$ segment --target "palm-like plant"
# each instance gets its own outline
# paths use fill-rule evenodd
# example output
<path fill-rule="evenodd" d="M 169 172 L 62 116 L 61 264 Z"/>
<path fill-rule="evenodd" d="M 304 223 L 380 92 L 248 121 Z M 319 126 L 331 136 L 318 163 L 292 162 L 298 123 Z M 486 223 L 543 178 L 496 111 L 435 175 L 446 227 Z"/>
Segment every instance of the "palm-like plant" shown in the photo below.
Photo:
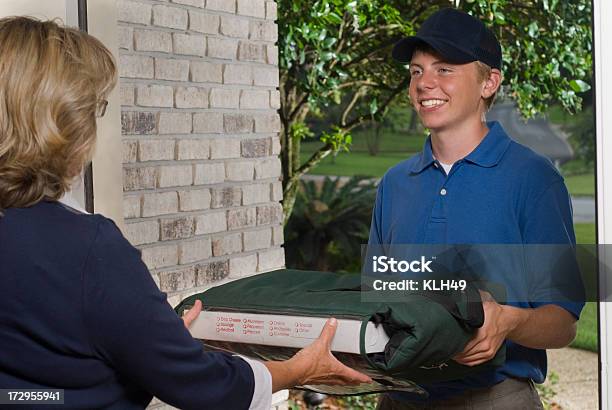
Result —
<path fill-rule="evenodd" d="M 287 267 L 325 271 L 359 270 L 361 244 L 367 242 L 372 210 L 376 194 L 375 181 L 367 177 L 356 176 L 347 179 L 326 177 L 323 181 L 302 181 L 293 212 L 285 228 Z"/>

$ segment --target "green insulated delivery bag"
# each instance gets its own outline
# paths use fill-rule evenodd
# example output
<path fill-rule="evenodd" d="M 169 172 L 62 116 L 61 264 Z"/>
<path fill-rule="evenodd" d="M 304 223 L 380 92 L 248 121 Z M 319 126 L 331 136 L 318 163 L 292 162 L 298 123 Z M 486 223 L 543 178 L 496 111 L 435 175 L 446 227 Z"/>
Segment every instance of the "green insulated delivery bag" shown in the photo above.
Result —
<path fill-rule="evenodd" d="M 175 309 L 180 316 L 200 298 L 205 310 L 190 328 L 194 337 L 203 340 L 206 346 L 264 360 L 285 360 L 316 338 L 327 318 L 336 317 L 339 323 L 332 347 L 335 356 L 345 364 L 369 375 L 376 383 L 359 386 L 301 386 L 308 389 L 331 394 L 356 394 L 394 390 L 427 394 L 417 385 L 459 379 L 488 367 L 502 365 L 505 360 L 505 348 L 500 349 L 494 359 L 482 365 L 471 367 L 461 365 L 450 359 L 462 350 L 485 320 L 480 295 L 476 287 L 468 286 L 463 292 L 406 292 L 401 301 L 384 301 L 370 302 L 373 289 L 362 290 L 361 275 L 291 270 L 287 269 L 256 275 L 221 285 L 184 299 Z"/>

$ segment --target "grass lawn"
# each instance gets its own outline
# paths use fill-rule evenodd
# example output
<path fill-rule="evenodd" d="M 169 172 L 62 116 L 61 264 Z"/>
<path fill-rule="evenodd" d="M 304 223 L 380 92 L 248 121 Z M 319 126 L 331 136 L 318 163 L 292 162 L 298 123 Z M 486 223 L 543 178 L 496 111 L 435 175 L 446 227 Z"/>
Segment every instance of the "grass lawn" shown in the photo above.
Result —
<path fill-rule="evenodd" d="M 573 175 L 565 177 L 565 182 L 569 191 L 572 196 L 589 196 L 593 197 L 595 190 L 595 183 L 594 176 L 591 172 L 590 174 Z"/>
<path fill-rule="evenodd" d="M 357 130 L 353 135 L 353 142 L 350 152 L 341 152 L 335 158 L 327 157 L 309 173 L 319 175 L 337 175 L 342 176 L 363 175 L 375 177 L 381 177 L 389 168 L 410 157 L 421 150 L 425 139 L 425 135 L 413 135 L 383 131 L 378 155 L 374 156 L 369 155 L 367 148 L 367 132 Z M 320 146 L 320 142 L 302 142 L 301 161 L 304 162 Z"/>
<path fill-rule="evenodd" d="M 598 347 L 597 336 L 597 303 L 591 301 L 586 304 L 582 312 L 578 325 L 577 336 L 571 346 L 577 348 L 597 352 Z M 595 233 L 595 225 L 592 223 L 586 223 L 584 224 L 575 224 L 574 227 L 576 235 L 577 243 L 582 244 L 593 244 L 596 242 Z"/>

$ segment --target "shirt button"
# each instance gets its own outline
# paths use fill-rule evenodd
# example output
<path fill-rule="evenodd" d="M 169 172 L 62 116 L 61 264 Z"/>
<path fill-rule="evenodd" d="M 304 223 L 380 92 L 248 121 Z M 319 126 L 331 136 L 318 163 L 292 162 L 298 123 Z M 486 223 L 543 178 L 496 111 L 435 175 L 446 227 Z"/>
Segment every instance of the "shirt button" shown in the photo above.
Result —
<path fill-rule="evenodd" d="M 440 195 L 445 196 L 447 194 L 447 190 L 443 188 L 442 188 L 440 192 Z"/>

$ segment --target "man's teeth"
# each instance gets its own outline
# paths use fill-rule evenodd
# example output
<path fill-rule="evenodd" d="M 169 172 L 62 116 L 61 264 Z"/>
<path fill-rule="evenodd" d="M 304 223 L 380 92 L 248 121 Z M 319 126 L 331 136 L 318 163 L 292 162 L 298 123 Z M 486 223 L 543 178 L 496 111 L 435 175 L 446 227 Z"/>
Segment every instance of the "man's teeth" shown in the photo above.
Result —
<path fill-rule="evenodd" d="M 426 107 L 436 106 L 445 103 L 445 101 L 443 100 L 439 100 L 435 99 L 433 100 L 423 100 L 421 104 Z"/>

